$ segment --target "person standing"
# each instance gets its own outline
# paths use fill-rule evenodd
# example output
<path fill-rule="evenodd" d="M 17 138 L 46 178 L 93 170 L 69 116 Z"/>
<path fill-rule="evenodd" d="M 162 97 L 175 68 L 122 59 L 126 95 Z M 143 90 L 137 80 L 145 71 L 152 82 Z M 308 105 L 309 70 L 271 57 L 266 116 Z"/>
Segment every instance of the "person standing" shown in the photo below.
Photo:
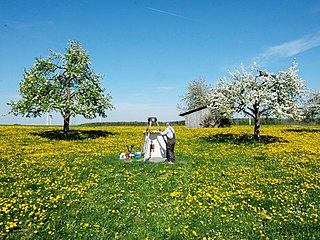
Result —
<path fill-rule="evenodd" d="M 168 162 L 168 164 L 172 164 L 175 162 L 175 158 L 174 149 L 176 141 L 175 134 L 175 132 L 173 128 L 172 128 L 170 123 L 166 123 L 166 128 L 164 131 L 160 132 L 160 134 L 167 137 L 166 145 L 167 151 L 166 150 L 166 155 Z"/>

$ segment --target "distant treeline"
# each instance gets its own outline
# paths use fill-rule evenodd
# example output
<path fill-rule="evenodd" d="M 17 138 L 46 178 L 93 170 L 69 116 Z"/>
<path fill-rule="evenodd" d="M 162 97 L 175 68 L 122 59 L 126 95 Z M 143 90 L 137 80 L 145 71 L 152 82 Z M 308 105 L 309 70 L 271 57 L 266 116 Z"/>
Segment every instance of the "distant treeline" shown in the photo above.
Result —
<path fill-rule="evenodd" d="M 284 119 L 266 118 L 262 118 L 261 120 L 261 124 L 264 125 L 319 125 L 320 123 L 320 118 L 312 119 L 307 119 L 300 121 L 296 121 L 292 119 Z M 232 125 L 249 125 L 251 122 L 251 125 L 254 125 L 254 121 L 253 119 L 249 120 L 248 118 L 237 118 L 232 120 Z"/>
<path fill-rule="evenodd" d="M 261 124 L 264 125 L 320 125 L 320 118 L 312 119 L 306 119 L 302 121 L 297 121 L 290 119 L 282 119 L 266 118 L 262 118 L 261 120 Z M 117 122 L 102 122 L 86 123 L 80 124 L 77 126 L 147 126 L 147 122 L 137 121 L 126 122 L 124 121 L 121 121 Z M 231 125 L 250 125 L 248 124 L 254 125 L 254 123 L 253 119 L 249 120 L 248 118 L 234 118 L 236 119 L 232 119 L 232 121 Z M 185 122 L 184 120 L 182 121 L 170 121 L 171 125 L 176 126 L 185 126 Z M 158 122 L 159 126 L 164 126 L 166 122 Z M 21 126 L 21 124 L 13 124 L 11 125 L 17 126 Z"/>
<path fill-rule="evenodd" d="M 306 119 L 302 121 L 296 121 L 292 119 L 284 119 L 266 118 L 262 118 L 261 120 L 261 124 L 264 125 L 320 125 L 320 118 L 309 120 L 311 119 Z M 147 122 L 137 121 L 121 121 L 117 122 L 101 122 L 87 123 L 81 124 L 78 126 L 147 126 Z M 253 119 L 249 120 L 248 118 L 235 118 L 234 120 L 233 118 L 231 125 L 254 125 L 254 123 Z M 184 120 L 182 121 L 173 121 L 169 123 L 174 126 L 182 126 L 186 125 Z M 164 126 L 166 122 L 158 122 L 159 126 Z"/>
<path fill-rule="evenodd" d="M 147 126 L 148 123 L 147 122 L 131 121 L 133 122 L 127 121 L 129 122 L 121 121 L 119 122 L 103 122 L 85 123 L 78 126 Z M 170 121 L 171 125 L 176 126 L 183 126 L 185 125 L 185 121 Z M 161 126 L 164 126 L 166 122 L 159 122 L 157 123 Z M 154 124 L 153 125 L 154 127 Z"/>

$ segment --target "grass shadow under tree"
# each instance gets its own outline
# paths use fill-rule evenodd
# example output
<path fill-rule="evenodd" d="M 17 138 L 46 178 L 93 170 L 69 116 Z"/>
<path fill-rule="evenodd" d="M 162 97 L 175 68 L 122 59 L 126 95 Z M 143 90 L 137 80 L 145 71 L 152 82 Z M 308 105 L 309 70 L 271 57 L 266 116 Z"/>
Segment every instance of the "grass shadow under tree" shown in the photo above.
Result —
<path fill-rule="evenodd" d="M 254 135 L 244 134 L 216 134 L 205 137 L 202 139 L 208 142 L 221 143 L 229 143 L 238 145 L 243 144 L 257 144 L 255 143 L 267 144 L 279 142 L 287 142 L 287 141 L 281 138 L 273 136 L 262 135 L 258 141 L 254 139 Z"/>
<path fill-rule="evenodd" d="M 283 131 L 292 132 L 296 132 L 307 133 L 320 132 L 320 128 L 291 128 Z"/>
<path fill-rule="evenodd" d="M 36 136 L 40 136 L 40 137 L 49 139 L 54 140 L 77 140 L 94 139 L 102 137 L 107 137 L 111 135 L 111 136 L 117 134 L 112 132 L 99 130 L 70 130 L 68 134 L 68 136 L 66 136 L 62 130 L 52 130 L 54 131 L 49 131 L 33 133 L 32 134 Z"/>

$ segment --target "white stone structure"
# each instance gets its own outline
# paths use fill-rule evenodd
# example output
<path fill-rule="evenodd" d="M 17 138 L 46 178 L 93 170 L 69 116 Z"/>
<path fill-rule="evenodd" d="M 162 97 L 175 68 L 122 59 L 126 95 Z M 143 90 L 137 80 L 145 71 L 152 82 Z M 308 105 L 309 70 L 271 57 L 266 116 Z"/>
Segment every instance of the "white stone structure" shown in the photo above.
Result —
<path fill-rule="evenodd" d="M 143 144 L 144 159 L 147 160 L 154 162 L 158 162 L 165 161 L 166 159 L 166 143 L 164 138 L 165 137 L 161 135 L 159 131 L 151 131 L 153 132 L 145 133 L 144 136 L 144 146 Z"/>

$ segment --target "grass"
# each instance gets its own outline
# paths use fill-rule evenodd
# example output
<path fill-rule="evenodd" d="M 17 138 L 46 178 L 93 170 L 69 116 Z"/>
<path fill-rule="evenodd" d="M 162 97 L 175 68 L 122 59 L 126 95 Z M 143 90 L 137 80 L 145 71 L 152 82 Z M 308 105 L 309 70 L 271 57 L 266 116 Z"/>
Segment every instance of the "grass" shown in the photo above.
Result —
<path fill-rule="evenodd" d="M 52 127 L 37 127 L 8 126 L 0 128 L 0 234 L 3 239 L 260 239 L 320 239 L 319 214 L 319 167 L 320 151 L 318 141 L 320 137 L 319 127 L 262 127 L 262 142 L 253 142 L 251 135 L 252 129 L 248 127 L 235 127 L 223 129 L 187 129 L 177 126 L 176 164 L 172 165 L 160 163 L 156 164 L 139 160 L 120 160 L 118 154 L 127 150 L 126 145 L 135 145 L 135 151 L 140 151 L 144 127 L 79 127 L 72 129 L 72 140 L 67 140 L 62 137 L 60 129 Z"/>

